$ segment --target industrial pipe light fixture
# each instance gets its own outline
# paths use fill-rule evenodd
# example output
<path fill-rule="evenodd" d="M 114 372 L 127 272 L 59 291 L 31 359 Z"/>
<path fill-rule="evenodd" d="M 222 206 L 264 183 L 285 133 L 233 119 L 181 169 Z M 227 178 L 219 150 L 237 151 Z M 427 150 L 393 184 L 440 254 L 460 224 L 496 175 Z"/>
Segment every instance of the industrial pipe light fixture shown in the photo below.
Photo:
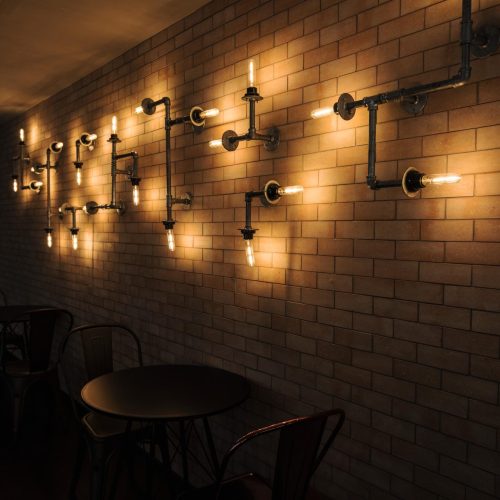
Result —
<path fill-rule="evenodd" d="M 57 163 L 53 165 L 51 163 L 51 154 L 59 154 L 62 150 L 64 145 L 63 142 L 57 141 L 52 143 L 46 151 L 46 163 L 33 166 L 31 170 L 37 174 L 41 174 L 45 169 L 46 173 L 46 211 L 47 225 L 45 229 L 47 245 L 50 249 L 52 246 L 52 235 L 53 229 L 51 223 L 52 212 L 51 211 L 51 170 L 57 168 Z"/>
<path fill-rule="evenodd" d="M 142 113 L 149 115 L 154 114 L 158 105 L 164 104 L 165 108 L 165 125 L 164 125 L 166 137 L 166 200 L 167 216 L 166 220 L 162 221 L 166 231 L 167 239 L 167 247 L 172 253 L 175 249 L 175 243 L 174 226 L 176 221 L 173 218 L 173 205 L 178 204 L 191 205 L 192 201 L 191 196 L 188 192 L 182 197 L 177 198 L 172 195 L 171 170 L 171 126 L 184 123 L 190 124 L 193 128 L 195 132 L 200 133 L 204 126 L 206 118 L 214 117 L 219 114 L 219 110 L 216 108 L 205 110 L 198 106 L 193 107 L 188 115 L 172 119 L 171 116 L 171 101 L 169 97 L 164 97 L 156 101 L 149 98 L 143 99 L 141 105 L 135 109 L 137 114 Z"/>
<path fill-rule="evenodd" d="M 15 193 L 17 193 L 19 189 L 24 190 L 29 189 L 39 194 L 42 186 L 43 186 L 43 182 L 39 181 L 29 181 L 28 184 L 24 184 L 24 175 L 25 169 L 30 163 L 30 158 L 29 154 L 26 150 L 24 129 L 19 129 L 19 153 L 17 157 L 13 158 L 14 165 L 13 172 L 11 176 L 12 180 L 12 188 Z"/>
<path fill-rule="evenodd" d="M 405 194 L 410 197 L 414 197 L 420 189 L 432 184 L 457 183 L 461 177 L 456 174 L 446 174 L 428 175 L 417 172 L 414 168 L 410 168 L 406 171 L 401 180 L 378 180 L 375 173 L 376 161 L 376 131 L 378 106 L 391 101 L 400 101 L 405 110 L 415 114 L 423 110 L 427 102 L 427 94 L 438 91 L 464 85 L 471 76 L 470 56 L 471 48 L 474 54 L 482 56 L 492 54 L 498 47 L 498 30 L 490 27 L 473 37 L 472 31 L 471 8 L 471 0 L 462 0 L 461 43 L 462 47 L 461 56 L 461 65 L 457 74 L 449 79 L 383 93 L 357 100 L 347 93 L 341 94 L 337 102 L 331 107 L 315 109 L 311 114 L 312 118 L 316 119 L 336 113 L 344 120 L 349 120 L 353 118 L 358 107 L 366 107 L 369 112 L 369 140 L 367 185 L 374 190 L 389 187 L 402 187 Z"/>
<path fill-rule="evenodd" d="M 289 186 L 283 187 L 275 180 L 271 180 L 267 182 L 262 191 L 251 191 L 245 193 L 245 227 L 239 230 L 243 236 L 245 247 L 245 252 L 247 264 L 252 268 L 255 264 L 255 259 L 253 245 L 253 237 L 257 229 L 252 228 L 251 219 L 251 206 L 253 198 L 260 197 L 264 206 L 271 206 L 277 204 L 282 196 L 286 195 L 290 195 L 303 192 L 303 186 L 299 185 Z"/>
<path fill-rule="evenodd" d="M 119 215 L 123 214 L 126 210 L 126 203 L 116 200 L 116 180 L 118 174 L 127 175 L 132 185 L 133 201 L 135 206 L 139 205 L 139 184 L 141 179 L 138 176 L 138 162 L 139 156 L 136 151 L 120 154 L 116 153 L 117 144 L 121 142 L 117 134 L 117 116 L 112 116 L 112 132 L 108 141 L 112 144 L 111 163 L 111 201 L 107 204 L 99 204 L 93 201 L 88 202 L 83 209 L 88 214 L 93 215 L 97 213 L 99 209 L 115 209 Z M 132 158 L 133 162 L 132 167 L 125 170 L 117 169 L 117 161 L 126 158 Z"/>
<path fill-rule="evenodd" d="M 76 169 L 76 181 L 78 186 L 82 185 L 81 184 L 82 174 L 82 169 L 83 163 L 80 157 L 80 150 L 81 146 L 87 147 L 91 151 L 94 149 L 97 136 L 96 134 L 83 133 L 80 138 L 76 140 L 75 144 L 76 152 L 76 159 L 73 163 Z"/>
<path fill-rule="evenodd" d="M 83 209 L 85 207 L 78 207 L 72 206 L 66 203 L 65 203 L 59 207 L 58 212 L 59 218 L 62 220 L 66 212 L 67 213 L 71 213 L 72 217 L 72 225 L 69 229 L 71 236 L 72 242 L 72 246 L 73 250 L 78 250 L 78 237 L 79 229 L 76 224 L 76 212 Z"/>
<path fill-rule="evenodd" d="M 213 140 L 209 142 L 209 147 L 214 148 L 222 146 L 228 151 L 236 151 L 240 141 L 246 141 L 259 140 L 264 141 L 264 148 L 268 151 L 275 151 L 278 147 L 280 138 L 278 128 L 274 127 L 270 128 L 267 135 L 257 133 L 255 123 L 255 107 L 257 102 L 263 99 L 258 92 L 255 81 L 256 72 L 255 61 L 250 59 L 248 69 L 248 85 L 246 93 L 242 96 L 242 100 L 249 102 L 249 129 L 247 133 L 239 136 L 235 131 L 231 130 L 225 131 L 221 140 Z"/>

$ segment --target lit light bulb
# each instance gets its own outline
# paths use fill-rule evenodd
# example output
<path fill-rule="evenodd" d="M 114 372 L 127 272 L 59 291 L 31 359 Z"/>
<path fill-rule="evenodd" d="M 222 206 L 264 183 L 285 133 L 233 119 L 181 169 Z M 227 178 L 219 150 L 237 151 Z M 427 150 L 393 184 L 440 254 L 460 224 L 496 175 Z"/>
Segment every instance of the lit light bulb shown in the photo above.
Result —
<path fill-rule="evenodd" d="M 78 186 L 82 185 L 81 184 L 82 178 L 81 168 L 77 168 L 79 169 L 76 169 L 76 181 Z"/>
<path fill-rule="evenodd" d="M 213 140 L 209 141 L 209 147 L 213 149 L 215 148 L 222 147 L 222 140 L 220 139 L 215 139 L 217 140 Z"/>
<path fill-rule="evenodd" d="M 424 174 L 421 181 L 424 186 L 431 184 L 435 185 L 450 184 L 459 182 L 461 180 L 461 176 L 458 174 L 450 173 L 448 174 Z"/>
<path fill-rule="evenodd" d="M 112 118 L 112 134 L 116 134 L 117 132 L 117 118 L 118 117 L 114 116 Z"/>
<path fill-rule="evenodd" d="M 13 183 L 12 185 L 13 191 L 17 193 L 18 191 L 18 183 L 17 178 L 13 178 Z"/>
<path fill-rule="evenodd" d="M 304 188 L 300 185 L 292 185 L 294 186 L 279 187 L 278 190 L 278 194 L 281 196 L 286 195 L 290 195 L 303 192 Z"/>
<path fill-rule="evenodd" d="M 72 246 L 73 250 L 77 250 L 78 248 L 78 234 L 75 233 L 71 235 L 72 239 Z"/>
<path fill-rule="evenodd" d="M 88 137 L 88 141 L 92 141 L 91 142 L 96 140 L 97 138 L 97 134 L 93 133 L 95 134 L 90 134 Z"/>
<path fill-rule="evenodd" d="M 175 250 L 175 239 L 174 230 L 172 229 L 168 229 L 166 230 L 167 238 L 167 244 L 169 251 L 174 252 Z"/>
<path fill-rule="evenodd" d="M 314 110 L 311 112 L 311 116 L 313 119 L 317 119 L 328 116 L 333 114 L 334 110 L 333 111 L 333 107 L 326 107 L 322 108 L 318 108 Z"/>
<path fill-rule="evenodd" d="M 255 61 L 252 59 L 250 59 L 248 65 L 248 87 L 255 87 Z"/>
<path fill-rule="evenodd" d="M 218 108 L 213 108 L 200 112 L 200 117 L 203 119 L 207 118 L 214 117 L 218 116 L 220 112 Z"/>
<path fill-rule="evenodd" d="M 20 142 L 24 142 L 24 130 L 22 127 L 19 131 L 19 134 Z"/>
<path fill-rule="evenodd" d="M 139 186 L 134 184 L 132 192 L 133 194 L 133 204 L 138 207 L 140 199 L 139 198 Z"/>
<path fill-rule="evenodd" d="M 245 245 L 245 251 L 247 263 L 252 268 L 255 264 L 255 259 L 253 247 L 253 243 L 252 239 L 246 239 L 245 241 L 244 239 Z"/>
<path fill-rule="evenodd" d="M 65 143 L 58 141 L 60 142 L 57 142 L 55 146 L 57 150 L 61 150 L 63 148 L 64 144 Z"/>
<path fill-rule="evenodd" d="M 138 114 L 143 113 L 143 108 L 141 104 L 139 107 L 138 105 L 135 109 L 135 113 Z"/>
<path fill-rule="evenodd" d="M 53 240 L 52 241 L 52 236 L 51 232 L 47 232 L 47 244 L 48 248 L 52 248 Z"/>

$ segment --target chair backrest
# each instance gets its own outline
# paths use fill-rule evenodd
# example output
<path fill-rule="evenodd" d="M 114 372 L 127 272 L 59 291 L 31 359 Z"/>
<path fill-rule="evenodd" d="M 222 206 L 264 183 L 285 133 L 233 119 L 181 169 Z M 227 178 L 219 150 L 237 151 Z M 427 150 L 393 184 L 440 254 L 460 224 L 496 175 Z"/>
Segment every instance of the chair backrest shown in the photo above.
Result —
<path fill-rule="evenodd" d="M 53 308 L 39 308 L 24 312 L 15 321 L 28 321 L 27 358 L 30 372 L 38 372 L 48 370 L 51 364 L 51 356 L 53 341 L 56 333 L 65 334 L 72 328 L 73 322 L 73 317 L 71 313 L 65 309 Z"/>
<path fill-rule="evenodd" d="M 274 467 L 274 476 L 272 482 L 272 500 L 304 500 L 312 476 L 332 444 L 345 420 L 345 412 L 339 408 L 309 416 L 294 418 L 257 429 L 242 436 L 226 453 L 221 463 L 220 473 L 218 479 L 218 489 L 222 482 L 229 460 L 238 449 L 250 441 L 266 434 L 279 433 L 279 440 Z M 332 430 L 324 430 L 333 423 Z"/>
<path fill-rule="evenodd" d="M 70 331 L 60 344 L 59 361 L 63 380 L 75 410 L 78 415 L 81 402 L 80 393 L 82 386 L 92 379 L 121 367 L 136 365 L 143 366 L 142 349 L 138 336 L 128 327 L 118 324 L 88 324 L 74 328 Z"/>

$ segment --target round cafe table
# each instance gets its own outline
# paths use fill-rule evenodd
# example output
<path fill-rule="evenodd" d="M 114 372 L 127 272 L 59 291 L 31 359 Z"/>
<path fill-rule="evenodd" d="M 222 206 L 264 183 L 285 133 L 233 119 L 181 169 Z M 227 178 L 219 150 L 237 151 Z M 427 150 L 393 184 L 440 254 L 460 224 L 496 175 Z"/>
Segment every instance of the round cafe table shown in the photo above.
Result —
<path fill-rule="evenodd" d="M 159 433 L 164 432 L 164 424 L 173 421 L 180 421 L 180 444 L 182 455 L 184 481 L 188 481 L 187 455 L 188 450 L 184 425 L 196 419 L 202 419 L 213 471 L 218 470 L 218 461 L 207 417 L 227 411 L 239 405 L 249 396 L 249 382 L 243 377 L 225 370 L 207 366 L 189 365 L 154 365 L 131 368 L 108 373 L 91 380 L 82 388 L 81 397 L 85 404 L 93 410 L 117 418 L 121 418 L 131 421 L 151 422 Z"/>

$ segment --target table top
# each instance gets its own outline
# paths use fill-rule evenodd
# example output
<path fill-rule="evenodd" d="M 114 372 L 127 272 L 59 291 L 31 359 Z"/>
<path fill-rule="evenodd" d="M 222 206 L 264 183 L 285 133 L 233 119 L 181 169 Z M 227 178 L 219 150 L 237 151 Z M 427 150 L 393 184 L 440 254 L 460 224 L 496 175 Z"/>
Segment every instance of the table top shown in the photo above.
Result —
<path fill-rule="evenodd" d="M 226 411 L 240 404 L 249 396 L 249 382 L 241 376 L 215 367 L 192 365 L 153 365 L 126 369 L 106 374 L 89 381 L 82 389 L 81 394 L 82 399 L 91 409 L 111 416 L 136 420 L 179 420 L 205 417 Z"/>

